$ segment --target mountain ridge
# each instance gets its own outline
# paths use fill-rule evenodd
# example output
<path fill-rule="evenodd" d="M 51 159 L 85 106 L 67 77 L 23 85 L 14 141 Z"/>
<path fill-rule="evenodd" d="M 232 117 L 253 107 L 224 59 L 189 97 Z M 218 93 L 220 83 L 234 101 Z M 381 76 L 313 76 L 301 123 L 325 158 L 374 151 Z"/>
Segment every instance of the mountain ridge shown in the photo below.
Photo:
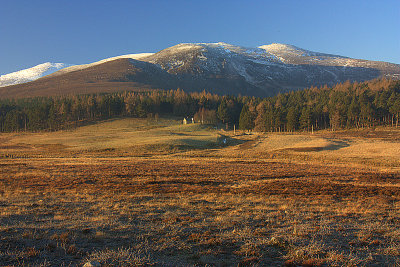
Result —
<path fill-rule="evenodd" d="M 400 79 L 400 65 L 386 62 L 364 60 L 306 50 L 292 45 L 274 43 L 253 48 L 238 46 L 220 42 L 218 43 L 181 43 L 154 53 L 129 54 L 105 59 L 94 63 L 70 66 L 28 83 L 0 88 L 0 97 L 13 96 L 19 91 L 23 92 L 28 95 L 41 95 L 41 92 L 52 94 L 51 87 L 58 88 L 53 94 L 100 92 L 108 86 L 118 86 L 110 91 L 149 89 L 173 89 L 180 88 L 187 91 L 201 91 L 206 90 L 214 93 L 265 96 L 312 86 L 333 85 L 347 80 L 354 81 L 363 81 L 381 77 Z M 72 85 L 80 89 L 72 90 Z M 101 79 L 102 75 L 108 79 Z M 128 70 L 135 69 L 134 73 Z M 112 67 L 107 70 L 107 65 Z"/>
<path fill-rule="evenodd" d="M 0 87 L 11 85 L 19 84 L 27 82 L 33 81 L 42 77 L 58 71 L 59 70 L 70 66 L 70 64 L 62 63 L 56 63 L 46 62 L 29 68 L 21 70 L 6 74 L 0 76 Z"/>

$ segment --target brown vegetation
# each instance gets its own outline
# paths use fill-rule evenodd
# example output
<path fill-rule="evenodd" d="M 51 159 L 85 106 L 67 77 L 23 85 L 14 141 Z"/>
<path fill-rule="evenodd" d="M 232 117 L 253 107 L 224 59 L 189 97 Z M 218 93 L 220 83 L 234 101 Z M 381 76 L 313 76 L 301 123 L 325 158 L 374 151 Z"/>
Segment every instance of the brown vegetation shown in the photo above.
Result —
<path fill-rule="evenodd" d="M 73 72 L 65 73 L 59 76 L 55 75 L 51 75 L 31 82 L 0 88 L 0 98 L 19 98 L 43 96 L 49 96 L 75 94 L 81 94 L 100 93 L 124 91 L 143 91 L 158 88 L 154 82 L 147 84 L 142 82 L 147 78 L 141 76 L 142 70 L 134 65 L 129 59 L 118 59 L 85 69 Z"/>
<path fill-rule="evenodd" d="M 151 151 L 146 156 L 132 149 L 126 157 L 127 148 L 116 147 L 111 151 L 83 152 L 91 149 L 79 143 L 79 136 L 89 132 L 79 129 L 75 132 L 77 140 L 73 148 L 52 147 L 29 149 L 28 136 L 1 135 L 3 146 L 14 158 L 1 157 L 0 163 L 0 265 L 31 265 L 54 266 L 73 264 L 83 265 L 88 260 L 111 266 L 131 266 L 158 265 L 183 266 L 215 265 L 222 266 L 394 266 L 400 263 L 400 212 L 399 173 L 395 166 L 381 162 L 372 168 L 355 159 L 351 167 L 335 163 L 342 149 L 350 149 L 355 142 L 367 142 L 372 137 L 355 135 L 350 132 L 336 133 L 352 141 L 348 147 L 342 146 L 329 150 L 330 142 L 339 141 L 328 132 L 316 136 L 296 135 L 281 135 L 279 148 L 278 135 L 244 135 L 228 137 L 230 133 L 224 133 L 230 146 L 199 147 L 195 150 L 175 150 L 173 155 Z M 282 151 L 281 147 L 301 147 L 302 141 L 306 147 L 321 146 L 320 151 L 290 150 Z M 175 141 L 182 128 L 168 128 Z M 53 133 L 41 136 L 43 142 L 57 139 Z M 113 135 L 106 131 L 109 144 L 113 143 Z M 19 146 L 9 148 L 15 140 L 20 140 Z M 382 134 L 382 143 L 391 141 Z M 39 136 L 33 136 L 32 142 L 38 142 Z M 79 155 L 79 144 L 85 148 Z M 354 148 L 352 154 L 361 157 Z M 17 152 L 24 148 L 23 157 Z M 185 139 L 194 133 L 186 132 Z M 99 132 L 94 135 L 101 140 Z"/>

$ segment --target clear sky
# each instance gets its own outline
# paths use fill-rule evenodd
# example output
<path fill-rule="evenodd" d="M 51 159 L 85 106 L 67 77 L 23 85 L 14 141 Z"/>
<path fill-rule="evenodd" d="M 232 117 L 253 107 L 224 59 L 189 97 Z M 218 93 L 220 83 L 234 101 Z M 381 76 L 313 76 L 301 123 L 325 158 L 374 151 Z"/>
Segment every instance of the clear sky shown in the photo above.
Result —
<path fill-rule="evenodd" d="M 236 45 L 252 47 L 273 43 L 283 43 L 295 45 L 305 49 L 363 59 L 385 61 L 400 64 L 400 0 L 241 0 L 106 0 L 0 0 L 0 75 L 34 66 L 46 62 L 59 62 L 73 64 L 89 63 L 109 57 L 132 53 L 155 52 L 182 42 L 224 42 Z"/>

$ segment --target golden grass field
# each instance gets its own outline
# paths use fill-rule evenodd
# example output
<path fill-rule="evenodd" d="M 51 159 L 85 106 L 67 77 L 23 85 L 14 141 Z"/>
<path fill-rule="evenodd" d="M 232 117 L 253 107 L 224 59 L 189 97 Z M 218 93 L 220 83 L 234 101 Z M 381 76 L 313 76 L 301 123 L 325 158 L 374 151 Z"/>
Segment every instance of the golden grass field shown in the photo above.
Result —
<path fill-rule="evenodd" d="M 386 128 L 351 130 L 346 131 L 286 134 L 235 133 L 201 125 L 182 125 L 177 120 L 116 119 L 77 128 L 71 131 L 0 134 L 0 266 L 81 266 L 88 262 L 105 266 L 355 266 L 400 266 L 400 130 Z"/>

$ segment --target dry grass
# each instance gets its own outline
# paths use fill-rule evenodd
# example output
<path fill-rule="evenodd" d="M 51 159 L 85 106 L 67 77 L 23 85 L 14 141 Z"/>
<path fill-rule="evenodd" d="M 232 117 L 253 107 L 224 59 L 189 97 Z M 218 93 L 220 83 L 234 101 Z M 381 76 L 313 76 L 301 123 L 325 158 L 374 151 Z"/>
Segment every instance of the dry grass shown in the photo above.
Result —
<path fill-rule="evenodd" d="M 53 132 L 49 133 L 30 133 L 0 134 L 0 141 L 4 141 L 0 146 L 0 153 L 4 155 L 11 155 L 16 157 L 38 155 L 47 157 L 89 154 L 91 157 L 95 152 L 99 156 L 118 156 L 137 155 L 145 152 L 150 153 L 154 150 L 158 152 L 163 149 L 165 153 L 182 148 L 197 149 L 210 147 L 220 143 L 220 135 L 215 131 L 208 130 L 209 127 L 198 124 L 194 124 L 182 125 L 180 121 L 163 119 L 158 121 L 153 120 L 128 118 L 129 119 L 122 119 L 112 120 L 78 128 L 74 130 Z"/>
<path fill-rule="evenodd" d="M 366 168 L 372 168 L 382 170 L 400 171 L 400 129 L 377 128 L 375 129 L 354 130 L 337 132 L 325 131 L 316 132 L 315 134 L 305 133 L 288 134 L 284 133 L 269 133 L 265 134 L 255 133 L 250 137 L 251 141 L 238 146 L 234 146 L 229 149 L 221 150 L 218 154 L 225 157 L 262 158 L 267 158 L 284 160 L 292 162 L 310 162 L 322 164 L 328 164 Z"/>
<path fill-rule="evenodd" d="M 400 262 L 400 206 L 399 173 L 395 167 L 378 162 L 373 170 L 356 160 L 351 162 L 358 168 L 335 164 L 335 157 L 340 157 L 343 150 L 352 146 L 344 146 L 332 150 L 326 149 L 305 151 L 311 147 L 328 147 L 353 137 L 351 144 L 371 141 L 369 137 L 331 136 L 327 133 L 320 133 L 317 137 L 304 135 L 240 136 L 235 138 L 249 141 L 245 143 L 229 139 L 228 143 L 236 145 L 226 147 L 200 146 L 195 151 L 184 149 L 173 155 L 152 152 L 149 156 L 121 157 L 121 148 L 116 147 L 114 151 L 91 151 L 83 144 L 82 154 L 77 153 L 72 158 L 66 148 L 29 150 L 14 147 L 12 154 L 24 153 L 25 157 L 0 159 L 0 265 L 39 265 L 43 266 L 82 265 L 87 261 L 98 262 L 104 266 L 201 266 L 205 265 L 234 266 L 394 266 Z M 219 133 L 200 128 L 183 131 L 180 125 L 161 126 L 172 133 L 166 144 L 170 145 L 176 142 L 176 133 L 184 133 L 195 139 L 197 135 L 213 139 Z M 36 135 L 53 144 L 56 137 L 62 133 L 47 134 L 33 134 L 31 143 L 28 135 L 3 135 L 4 145 L 17 145 L 16 138 L 24 138 L 21 146 L 28 146 L 41 140 Z M 108 130 L 116 136 L 126 122 L 109 122 Z M 155 131 L 161 136 L 161 127 L 148 125 L 143 121 L 142 127 Z M 133 129 L 131 134 L 141 141 L 149 137 L 139 135 Z M 329 159 L 324 153 L 331 154 L 329 165 L 323 166 Z M 69 134 L 77 136 L 85 128 Z M 313 160 L 302 162 L 304 155 Z M 95 136 L 107 135 L 96 131 Z M 275 158 L 268 156 L 274 150 Z M 396 159 L 396 153 L 388 156 Z M 74 150 L 79 152 L 79 145 Z"/>

